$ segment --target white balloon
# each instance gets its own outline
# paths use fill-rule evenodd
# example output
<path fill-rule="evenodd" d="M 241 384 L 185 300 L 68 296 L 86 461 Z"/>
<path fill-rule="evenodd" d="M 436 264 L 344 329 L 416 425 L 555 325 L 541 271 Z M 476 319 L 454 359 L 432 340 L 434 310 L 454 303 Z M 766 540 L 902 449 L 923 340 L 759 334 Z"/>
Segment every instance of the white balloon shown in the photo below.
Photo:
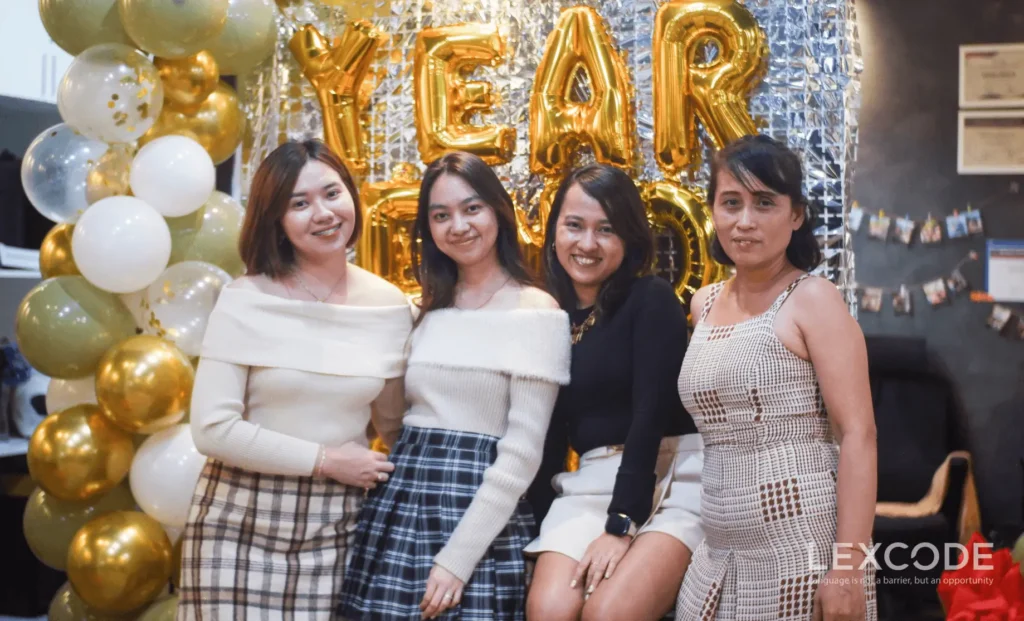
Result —
<path fill-rule="evenodd" d="M 133 195 L 145 201 L 165 217 L 178 217 L 190 214 L 204 205 L 215 189 L 216 175 L 213 161 L 205 149 L 193 139 L 178 135 L 171 135 L 158 138 L 148 143 L 139 150 L 132 164 L 130 175 L 130 184 Z"/>
<path fill-rule="evenodd" d="M 146 300 L 145 302 L 146 289 L 122 294 L 119 297 L 124 305 L 132 315 L 138 328 L 145 330 L 150 317 L 150 314 L 146 308 Z"/>
<path fill-rule="evenodd" d="M 141 509 L 166 527 L 181 528 L 185 526 L 194 490 L 206 461 L 205 457 L 198 452 L 193 441 L 189 424 L 185 423 L 158 432 L 148 437 L 137 450 L 130 471 L 130 485 L 134 498 Z"/>
<path fill-rule="evenodd" d="M 116 196 L 103 199 L 90 206 L 76 224 L 72 238 L 72 253 L 81 274 L 91 283 L 101 289 L 115 293 L 127 293 L 137 291 L 151 284 L 166 267 L 171 253 L 171 237 L 167 223 L 159 213 L 143 201 L 134 197 Z"/>
<path fill-rule="evenodd" d="M 183 533 L 183 527 L 178 527 L 172 526 L 165 524 L 161 524 L 165 531 L 172 545 L 175 545 Z"/>
<path fill-rule="evenodd" d="M 173 342 L 189 357 L 199 356 L 208 321 L 221 291 L 233 279 L 227 272 L 212 264 L 196 261 L 186 261 L 168 267 L 146 291 L 141 305 L 148 318 L 142 327 L 148 333 L 163 337 Z"/>
<path fill-rule="evenodd" d="M 90 170 L 109 149 L 108 145 L 80 134 L 66 124 L 62 123 L 49 128 L 37 136 L 28 147 L 21 168 L 21 180 L 26 195 L 35 209 L 46 218 L 54 222 L 75 222 L 89 205 L 87 198 L 87 181 Z"/>
<path fill-rule="evenodd" d="M 95 379 L 92 375 L 83 378 L 70 380 L 54 378 L 50 381 L 46 395 L 46 406 L 48 415 L 81 404 L 98 404 L 95 389 Z"/>
<path fill-rule="evenodd" d="M 72 127 L 84 135 L 108 143 L 128 143 L 136 141 L 153 126 L 160 114 L 163 103 L 163 89 L 158 70 L 145 54 L 128 45 L 117 43 L 106 43 L 92 46 L 76 56 L 66 71 L 58 88 L 57 101 L 60 116 Z"/>

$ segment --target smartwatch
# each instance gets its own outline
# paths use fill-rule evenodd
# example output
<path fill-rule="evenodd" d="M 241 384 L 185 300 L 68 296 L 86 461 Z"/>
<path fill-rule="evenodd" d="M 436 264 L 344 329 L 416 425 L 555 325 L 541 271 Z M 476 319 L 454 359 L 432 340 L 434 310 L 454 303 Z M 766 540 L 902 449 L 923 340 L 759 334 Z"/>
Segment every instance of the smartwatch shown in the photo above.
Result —
<path fill-rule="evenodd" d="M 622 514 L 609 514 L 605 526 L 605 531 L 609 534 L 620 537 L 627 536 L 634 537 L 638 529 L 629 516 Z"/>

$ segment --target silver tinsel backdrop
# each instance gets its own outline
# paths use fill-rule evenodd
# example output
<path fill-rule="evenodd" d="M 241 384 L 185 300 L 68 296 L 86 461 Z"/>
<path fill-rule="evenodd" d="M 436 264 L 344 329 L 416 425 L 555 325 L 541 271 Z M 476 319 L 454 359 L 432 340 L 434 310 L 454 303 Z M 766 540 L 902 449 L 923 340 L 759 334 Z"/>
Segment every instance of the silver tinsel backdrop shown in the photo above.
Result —
<path fill-rule="evenodd" d="M 496 112 L 478 120 L 509 125 L 517 129 L 517 147 L 512 163 L 496 168 L 522 209 L 535 209 L 543 183 L 529 173 L 529 96 L 547 37 L 564 7 L 590 4 L 601 14 L 630 67 L 636 91 L 636 110 L 641 180 L 663 178 L 653 159 L 652 33 L 659 0 L 393 0 L 362 0 L 363 10 L 370 4 L 375 26 L 389 34 L 367 79 L 377 83 L 370 105 L 368 145 L 371 168 L 367 181 L 387 180 L 398 163 L 419 162 L 414 123 L 412 69 L 415 37 L 422 28 L 466 22 L 494 22 L 508 41 L 509 59 L 498 67 L 479 70 L 475 77 L 492 82 L 502 101 Z M 802 155 L 807 173 L 806 191 L 823 209 L 817 232 L 827 260 L 819 272 L 841 287 L 855 310 L 853 251 L 844 220 L 850 204 L 850 186 L 856 149 L 861 64 L 853 0 L 745 0 L 766 34 L 770 48 L 770 69 L 751 101 L 751 114 L 763 132 L 786 142 Z M 285 138 L 322 137 L 322 121 L 316 96 L 287 49 L 293 25 L 313 22 L 328 37 L 339 35 L 349 17 L 344 9 L 308 0 L 280 15 L 277 53 L 240 84 L 253 136 L 242 167 L 243 198 L 256 165 Z M 694 176 L 677 180 L 700 188 L 706 184 L 706 166 Z M 705 162 L 710 158 L 710 147 L 706 147 Z"/>

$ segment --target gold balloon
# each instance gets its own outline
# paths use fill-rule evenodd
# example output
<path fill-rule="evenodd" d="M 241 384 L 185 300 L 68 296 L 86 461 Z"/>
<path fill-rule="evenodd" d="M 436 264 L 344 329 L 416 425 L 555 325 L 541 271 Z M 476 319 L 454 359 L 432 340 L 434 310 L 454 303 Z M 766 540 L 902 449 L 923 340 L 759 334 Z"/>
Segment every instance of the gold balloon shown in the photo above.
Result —
<path fill-rule="evenodd" d="M 240 106 L 235 90 L 224 82 L 218 82 L 216 89 L 203 101 L 196 114 L 188 114 L 165 106 L 155 124 L 139 141 L 140 147 L 156 138 L 167 135 L 182 135 L 193 139 L 203 146 L 217 165 L 226 161 L 233 155 L 241 142 L 245 126 L 245 118 Z"/>
<path fill-rule="evenodd" d="M 68 555 L 67 572 L 69 580 L 76 592 L 87 605 L 102 612 L 113 613 L 125 613 L 133 611 L 153 601 L 165 587 L 171 575 L 171 544 L 163 528 L 156 520 L 141 512 L 117 511 L 95 518 L 80 529 L 73 540 Z"/>
<path fill-rule="evenodd" d="M 277 37 L 275 8 L 269 0 L 229 0 L 228 18 L 222 31 L 205 49 L 215 57 L 223 75 L 240 75 L 250 70 L 265 59 L 273 52 Z M 354 19 L 349 11 L 348 18 Z"/>
<path fill-rule="evenodd" d="M 549 177 L 544 180 L 544 185 L 540 198 L 537 212 L 533 218 L 529 218 L 527 212 L 522 209 L 516 209 L 517 224 L 519 241 L 524 253 L 524 257 L 535 273 L 543 273 L 545 229 L 555 195 L 561 182 L 558 177 Z"/>
<path fill-rule="evenodd" d="M 140 335 L 125 340 L 109 350 L 101 360 L 96 373 L 96 390 L 97 400 L 103 412 L 112 423 L 129 433 L 151 434 L 176 424 L 183 419 L 188 409 L 194 378 L 194 371 L 189 358 L 171 342 L 152 335 Z"/>
<path fill-rule="evenodd" d="M 58 499 L 68 501 L 86 501 L 107 493 L 122 481 L 129 471 L 134 452 L 130 435 L 110 423 L 96 405 L 81 404 L 47 416 L 34 431 L 29 443 L 27 461 L 30 474 L 43 490 Z"/>
<path fill-rule="evenodd" d="M 118 0 L 39 0 L 38 4 L 40 17 L 46 32 L 55 43 L 70 55 L 75 56 L 91 46 L 104 43 L 117 43 L 133 45 L 122 25 L 118 9 Z"/>
<path fill-rule="evenodd" d="M 304 74 L 316 91 L 324 119 L 324 140 L 354 175 L 363 175 L 367 170 L 365 147 L 360 117 L 368 102 L 368 93 L 361 93 L 362 85 L 376 50 L 386 36 L 366 21 L 360 20 L 349 24 L 334 46 L 313 26 L 307 25 L 293 35 L 288 45 Z"/>
<path fill-rule="evenodd" d="M 594 8 L 583 6 L 576 6 L 563 11 L 547 41 L 544 55 L 538 66 L 530 103 L 530 170 L 537 174 L 550 175 L 563 173 L 573 165 L 573 156 L 581 145 L 589 144 L 599 162 L 625 167 L 633 165 L 635 123 L 633 115 L 633 91 L 627 66 L 616 50 L 604 22 Z M 589 78 L 591 98 L 584 102 L 573 101 L 571 86 L 581 73 Z"/>
<path fill-rule="evenodd" d="M 767 70 L 768 48 L 765 35 L 748 9 L 735 0 L 689 0 L 664 3 L 657 12 L 653 37 L 654 95 L 654 147 L 657 162 L 666 175 L 673 176 L 699 161 L 696 122 L 698 117 L 717 149 L 740 137 L 756 133 L 756 126 L 748 111 L 749 98 Z M 710 62 L 700 62 L 697 53 L 711 42 L 719 49 L 717 55 Z"/>
<path fill-rule="evenodd" d="M 71 242 L 74 225 L 70 223 L 58 223 L 48 232 L 43 241 L 40 248 L 39 265 L 42 278 L 46 279 L 57 276 L 67 275 L 71 276 L 80 274 L 72 253 Z"/>
<path fill-rule="evenodd" d="M 227 20 L 229 1 L 222 0 L 119 0 L 121 20 L 129 36 L 142 49 L 158 57 L 167 58 L 182 58 L 198 53 L 219 35 Z"/>
<path fill-rule="evenodd" d="M 23 532 L 30 549 L 39 560 L 51 568 L 63 571 L 66 567 L 67 553 L 72 539 L 79 528 L 92 519 L 109 512 L 119 510 L 134 510 L 136 505 L 128 486 L 122 483 L 110 491 L 87 502 L 68 502 L 59 499 L 38 488 L 29 497 L 23 516 Z"/>
<path fill-rule="evenodd" d="M 419 152 L 423 161 L 429 163 L 451 151 L 464 151 L 476 154 L 490 165 L 508 163 L 512 158 L 516 137 L 515 129 L 502 125 L 474 126 L 469 122 L 474 114 L 492 112 L 498 98 L 487 82 L 465 80 L 466 76 L 481 65 L 498 65 L 506 56 L 505 42 L 494 25 L 475 23 L 423 29 L 417 36 L 414 65 L 414 95 Z"/>
<path fill-rule="evenodd" d="M 89 169 L 86 179 L 86 200 L 90 205 L 104 198 L 115 196 L 128 196 L 132 194 L 129 181 L 131 165 L 138 150 L 131 144 L 115 144 Z"/>
<path fill-rule="evenodd" d="M 203 50 L 197 54 L 183 58 L 155 58 L 154 64 L 158 70 L 163 84 L 165 107 L 191 115 L 197 113 L 205 100 L 214 92 L 219 83 L 219 69 L 213 55 Z"/>
<path fill-rule="evenodd" d="M 52 600 L 48 612 L 48 621 L 135 621 L 134 615 L 125 615 L 101 613 L 88 607 L 75 592 L 69 583 L 65 583 L 58 591 Z"/>
<path fill-rule="evenodd" d="M 16 317 L 15 330 L 18 346 L 30 365 L 49 377 L 63 379 L 75 379 L 91 375 L 105 352 L 116 343 L 136 333 L 135 320 L 116 294 L 100 290 L 80 276 L 58 276 L 43 281 L 29 292 L 21 302 Z"/>
<path fill-rule="evenodd" d="M 688 309 L 691 297 L 701 287 L 727 278 L 727 269 L 712 258 L 710 251 L 710 243 L 714 230 L 710 212 L 702 199 L 688 189 L 668 181 L 659 181 L 647 184 L 643 189 L 643 196 L 648 206 L 648 214 L 655 231 L 667 229 L 679 237 L 682 249 L 682 264 L 674 273 L 673 285 L 677 294 Z"/>
<path fill-rule="evenodd" d="M 361 193 L 363 204 L 363 228 L 357 244 L 357 261 L 360 266 L 396 285 L 408 295 L 418 295 L 420 291 L 412 266 L 413 229 L 417 211 L 420 184 L 413 172 L 414 168 L 410 165 L 398 168 L 391 181 L 364 185 Z"/>
<path fill-rule="evenodd" d="M 213 264 L 228 272 L 233 277 L 238 277 L 244 272 L 244 266 L 239 253 L 238 241 L 245 209 L 229 195 L 215 190 L 205 205 L 195 212 L 182 217 L 166 219 L 171 233 L 172 249 L 169 266 L 184 261 L 200 261 Z"/>

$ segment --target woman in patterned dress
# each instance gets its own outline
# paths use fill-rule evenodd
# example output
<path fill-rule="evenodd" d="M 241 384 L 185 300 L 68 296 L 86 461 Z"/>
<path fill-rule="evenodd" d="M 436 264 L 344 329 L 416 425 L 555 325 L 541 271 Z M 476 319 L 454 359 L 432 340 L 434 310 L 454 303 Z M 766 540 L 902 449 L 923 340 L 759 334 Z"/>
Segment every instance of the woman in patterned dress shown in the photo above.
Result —
<path fill-rule="evenodd" d="M 784 145 L 764 136 L 748 136 L 727 146 L 713 159 L 709 195 L 716 230 L 715 259 L 735 266 L 735 277 L 699 290 L 690 303 L 696 326 L 679 377 L 679 393 L 705 441 L 705 461 L 702 476 L 702 515 L 706 538 L 696 551 L 680 592 L 675 618 L 680 621 L 793 619 L 837 621 L 877 619 L 873 571 L 864 551 L 869 548 L 876 496 L 876 441 L 864 338 L 838 289 L 829 282 L 806 273 L 820 263 L 820 251 L 812 232 L 814 212 L 802 193 L 803 177 L 800 159 Z"/>
<path fill-rule="evenodd" d="M 346 253 L 360 232 L 358 193 L 342 162 L 321 142 L 288 142 L 272 152 L 255 173 L 239 247 L 248 272 L 222 291 L 206 331 L 192 397 L 191 430 L 197 449 L 209 458 L 197 484 L 184 533 L 178 620 L 326 620 L 333 617 L 364 491 L 385 480 L 394 467 L 382 454 L 369 450 L 367 428 L 370 421 L 386 440 L 397 436 L 404 405 L 401 378 L 405 367 L 404 350 L 413 319 L 404 294 L 385 280 L 347 263 Z"/>

